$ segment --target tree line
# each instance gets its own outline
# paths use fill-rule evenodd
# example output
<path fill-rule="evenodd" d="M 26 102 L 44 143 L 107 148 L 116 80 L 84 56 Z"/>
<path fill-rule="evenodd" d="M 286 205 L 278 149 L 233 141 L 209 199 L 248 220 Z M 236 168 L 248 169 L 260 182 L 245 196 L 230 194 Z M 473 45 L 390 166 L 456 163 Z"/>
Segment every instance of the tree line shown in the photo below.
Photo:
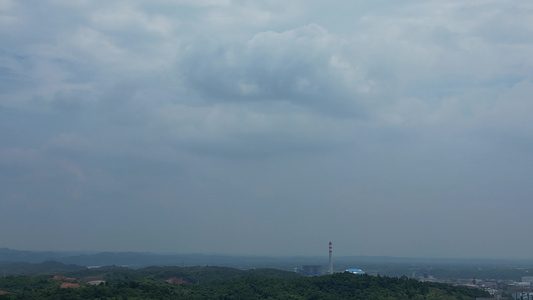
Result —
<path fill-rule="evenodd" d="M 412 299 L 416 300 L 429 299 L 474 299 L 478 297 L 489 297 L 488 293 L 478 290 L 438 283 L 422 282 L 411 278 L 401 277 L 358 275 L 343 273 L 314 277 L 306 277 L 290 272 L 268 269 L 250 270 L 246 271 L 229 268 L 211 267 L 180 268 L 176 267 L 152 267 L 136 270 L 121 268 L 95 269 L 85 271 L 86 278 L 106 278 L 106 283 L 95 286 L 86 284 L 80 281 L 81 288 L 60 288 L 60 282 L 46 275 L 36 276 L 10 276 L 0 279 L 0 290 L 8 292 L 0 295 L 0 300 L 29 299 L 122 299 L 235 299 L 285 299 L 289 300 L 308 299 L 374 299 L 383 300 Z M 180 284 L 172 284 L 163 280 L 169 277 L 179 277 L 183 279 Z"/>

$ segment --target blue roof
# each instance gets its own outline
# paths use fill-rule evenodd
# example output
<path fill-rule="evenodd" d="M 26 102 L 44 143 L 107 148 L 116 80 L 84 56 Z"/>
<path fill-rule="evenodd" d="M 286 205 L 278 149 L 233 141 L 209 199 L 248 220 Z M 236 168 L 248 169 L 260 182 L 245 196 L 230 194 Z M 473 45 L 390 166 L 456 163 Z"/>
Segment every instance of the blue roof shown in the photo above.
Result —
<path fill-rule="evenodd" d="M 349 268 L 351 269 L 346 269 L 346 273 L 347 272 L 354 274 L 361 275 L 366 274 L 363 270 L 354 268 Z"/>

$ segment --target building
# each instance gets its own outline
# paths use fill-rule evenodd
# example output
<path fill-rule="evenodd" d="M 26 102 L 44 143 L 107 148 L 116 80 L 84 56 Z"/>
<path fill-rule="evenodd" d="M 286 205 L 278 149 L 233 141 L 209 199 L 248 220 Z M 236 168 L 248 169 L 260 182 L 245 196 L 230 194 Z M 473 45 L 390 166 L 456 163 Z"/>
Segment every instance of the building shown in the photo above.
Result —
<path fill-rule="evenodd" d="M 523 276 L 521 279 L 522 282 L 528 282 L 532 283 L 533 281 L 533 276 Z"/>
<path fill-rule="evenodd" d="M 363 270 L 355 268 L 348 268 L 350 269 L 346 269 L 345 272 L 347 272 L 357 275 L 364 275 L 366 274 Z"/>

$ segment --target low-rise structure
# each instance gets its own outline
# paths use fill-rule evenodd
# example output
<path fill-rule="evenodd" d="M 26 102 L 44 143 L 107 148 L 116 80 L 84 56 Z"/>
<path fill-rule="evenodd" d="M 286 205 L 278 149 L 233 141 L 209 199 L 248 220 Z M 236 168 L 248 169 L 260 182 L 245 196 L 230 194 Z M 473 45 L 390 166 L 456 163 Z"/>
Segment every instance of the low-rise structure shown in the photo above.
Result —
<path fill-rule="evenodd" d="M 98 285 L 105 284 L 105 280 L 91 280 L 93 281 L 88 281 L 87 284 L 90 285 Z"/>

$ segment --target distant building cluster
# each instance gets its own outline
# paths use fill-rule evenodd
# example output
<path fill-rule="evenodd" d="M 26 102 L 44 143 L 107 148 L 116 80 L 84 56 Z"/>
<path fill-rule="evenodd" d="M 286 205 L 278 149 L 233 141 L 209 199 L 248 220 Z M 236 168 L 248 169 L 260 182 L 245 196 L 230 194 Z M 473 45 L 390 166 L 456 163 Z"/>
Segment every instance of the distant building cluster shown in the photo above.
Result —
<path fill-rule="evenodd" d="M 508 299 L 509 295 L 512 299 L 519 300 L 533 300 L 533 276 L 527 276 L 521 277 L 521 281 L 494 279 L 478 279 L 474 278 L 470 279 L 450 279 L 452 278 L 444 279 L 436 278 L 428 273 L 424 273 L 418 280 L 428 282 L 437 282 L 451 284 L 457 286 L 464 286 L 464 287 L 481 289 L 486 291 L 493 297 L 488 299 Z M 485 300 L 483 299 L 475 299 L 478 300 Z"/>

